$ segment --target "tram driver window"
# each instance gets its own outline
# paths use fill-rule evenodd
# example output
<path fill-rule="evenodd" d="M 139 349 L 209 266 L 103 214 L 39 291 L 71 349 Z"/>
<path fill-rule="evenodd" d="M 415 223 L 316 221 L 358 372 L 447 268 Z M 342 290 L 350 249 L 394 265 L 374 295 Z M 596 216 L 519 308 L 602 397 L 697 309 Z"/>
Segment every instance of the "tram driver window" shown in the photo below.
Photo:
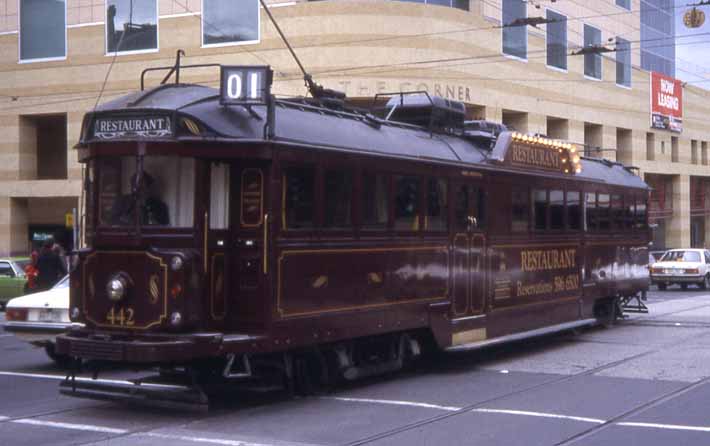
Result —
<path fill-rule="evenodd" d="M 362 225 L 368 229 L 381 229 L 386 228 L 388 220 L 388 178 L 385 174 L 363 173 L 362 178 Z"/>
<path fill-rule="evenodd" d="M 611 214 L 612 226 L 614 230 L 623 231 L 624 229 L 624 212 L 623 199 L 622 195 L 616 194 L 611 195 Z"/>
<path fill-rule="evenodd" d="M 533 190 L 532 194 L 533 198 L 534 228 L 536 230 L 543 230 L 547 229 L 548 198 L 547 194 L 547 190 Z"/>
<path fill-rule="evenodd" d="M 513 232 L 524 232 L 528 230 L 529 214 L 529 191 L 526 189 L 513 187 L 512 194 L 512 224 L 511 228 Z"/>
<path fill-rule="evenodd" d="M 645 198 L 641 197 L 636 197 L 636 209 L 634 221 L 634 227 L 637 229 L 647 229 L 647 202 Z"/>
<path fill-rule="evenodd" d="M 419 197 L 420 181 L 418 177 L 406 176 L 395 176 L 395 225 L 395 229 L 400 230 L 408 230 L 415 231 L 419 230 Z"/>
<path fill-rule="evenodd" d="M 284 193 L 284 212 L 282 217 L 284 229 L 305 229 L 313 227 L 314 201 L 315 169 L 310 167 L 293 167 L 285 169 L 282 180 Z"/>
<path fill-rule="evenodd" d="M 351 226 L 353 177 L 352 172 L 348 170 L 327 170 L 324 175 L 324 228 L 346 228 Z"/>
<path fill-rule="evenodd" d="M 209 225 L 210 229 L 220 230 L 221 229 L 227 229 L 229 225 L 229 205 L 230 165 L 223 163 L 218 163 L 214 162 L 210 164 L 210 202 Z"/>
<path fill-rule="evenodd" d="M 141 162 L 138 157 L 128 156 L 119 158 L 105 158 L 100 161 L 100 221 L 102 225 L 119 226 L 130 226 L 139 223 L 146 226 L 192 227 L 194 219 L 195 166 L 194 159 L 170 156 L 145 156 Z"/>
<path fill-rule="evenodd" d="M 425 229 L 433 231 L 445 231 L 448 226 L 448 192 L 446 180 L 432 178 L 428 181 L 427 204 L 427 212 L 425 224 Z"/>

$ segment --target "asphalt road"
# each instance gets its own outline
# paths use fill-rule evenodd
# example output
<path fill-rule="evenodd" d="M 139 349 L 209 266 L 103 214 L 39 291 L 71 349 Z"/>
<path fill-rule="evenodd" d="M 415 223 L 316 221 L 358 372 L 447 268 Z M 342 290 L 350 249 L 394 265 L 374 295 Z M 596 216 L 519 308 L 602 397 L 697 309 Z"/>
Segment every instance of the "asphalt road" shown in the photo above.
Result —
<path fill-rule="evenodd" d="M 360 382 L 317 397 L 294 398 L 282 392 L 244 393 L 221 402 L 215 410 L 202 414 L 126 406 L 59 396 L 56 388 L 63 373 L 40 351 L 0 331 L 0 445 L 146 445 L 197 446 L 201 445 L 254 446 L 321 445 L 613 445 L 710 445 L 710 417 L 708 409 L 710 386 L 710 292 L 674 289 L 649 294 L 650 315 L 635 315 L 609 329 L 596 328 L 542 338 L 482 352 L 447 354 L 412 371 Z"/>

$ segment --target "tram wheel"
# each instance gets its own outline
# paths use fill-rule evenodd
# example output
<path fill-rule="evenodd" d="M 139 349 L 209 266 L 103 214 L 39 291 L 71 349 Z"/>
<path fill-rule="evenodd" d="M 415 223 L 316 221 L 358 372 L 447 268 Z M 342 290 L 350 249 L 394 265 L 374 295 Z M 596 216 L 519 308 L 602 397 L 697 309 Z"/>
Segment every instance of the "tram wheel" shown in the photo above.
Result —
<path fill-rule="evenodd" d="M 699 284 L 699 288 L 703 290 L 706 290 L 710 288 L 710 277 L 706 275 L 701 283 Z"/>
<path fill-rule="evenodd" d="M 667 289 L 667 285 L 664 283 L 659 283 L 657 286 L 660 291 L 665 291 Z"/>
<path fill-rule="evenodd" d="M 293 363 L 293 390 L 296 395 L 305 396 L 313 395 L 328 387 L 330 379 L 329 380 L 328 365 L 320 351 L 314 351 L 312 352 L 306 352 L 294 356 Z"/>
<path fill-rule="evenodd" d="M 687 291 L 688 285 L 684 283 L 682 284 L 681 285 L 681 289 L 685 291 L 686 289 Z"/>
<path fill-rule="evenodd" d="M 597 303 L 595 306 L 595 315 L 597 320 L 602 327 L 608 328 L 612 326 L 617 318 L 618 314 L 617 313 L 618 304 L 617 306 L 617 298 L 609 298 Z"/>

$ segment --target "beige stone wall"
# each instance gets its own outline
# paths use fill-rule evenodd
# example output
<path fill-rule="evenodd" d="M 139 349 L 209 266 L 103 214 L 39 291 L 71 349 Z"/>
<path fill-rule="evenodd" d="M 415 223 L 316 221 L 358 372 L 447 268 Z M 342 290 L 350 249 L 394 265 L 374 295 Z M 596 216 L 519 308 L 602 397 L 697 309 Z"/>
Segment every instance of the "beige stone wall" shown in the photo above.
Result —
<path fill-rule="evenodd" d="M 614 57 L 603 57 L 603 79 L 599 82 L 583 77 L 583 56 L 568 56 L 568 70 L 563 72 L 546 67 L 544 25 L 539 29 L 528 27 L 528 61 L 517 60 L 501 55 L 500 0 L 471 0 L 471 11 L 404 2 L 377 0 L 333 0 L 317 2 L 282 3 L 272 11 L 304 65 L 323 86 L 343 90 L 351 97 L 370 97 L 376 93 L 420 89 L 468 103 L 471 114 L 500 122 L 508 112 L 523 113 L 526 131 L 564 134 L 571 143 L 585 142 L 585 123 L 601 127 L 602 155 L 640 167 L 642 172 L 678 175 L 678 185 L 674 243 L 689 241 L 689 209 L 687 191 L 688 175 L 710 176 L 704 163 L 691 164 L 690 140 L 697 140 L 699 154 L 710 139 L 710 92 L 689 85 L 684 89 L 685 129 L 679 137 L 679 160 L 671 161 L 671 133 L 649 130 L 649 73 L 633 68 L 631 89 L 616 86 Z M 0 71 L 5 82 L 0 83 L 0 185 L 0 252 L 19 245 L 24 235 L 15 228 L 39 218 L 23 200 L 79 196 L 81 171 L 73 147 L 79 137 L 82 115 L 94 106 L 101 90 L 100 103 L 139 88 L 139 74 L 144 68 L 171 65 L 178 48 L 186 51 L 185 63 L 270 64 L 275 72 L 274 92 L 280 95 L 304 94 L 302 75 L 263 11 L 260 44 L 201 48 L 200 0 L 159 1 L 159 50 L 143 54 L 121 55 L 115 58 L 104 54 L 103 0 L 68 0 L 68 54 L 66 60 L 18 64 L 18 34 L 11 32 L 17 24 L 17 0 L 0 0 Z M 620 35 L 633 42 L 639 40 L 639 17 L 616 6 L 614 0 L 592 2 L 543 2 L 543 9 L 530 8 L 529 16 L 542 16 L 546 6 L 568 16 L 570 51 L 581 42 L 584 22 L 602 29 L 602 40 Z M 36 181 L 36 141 L 28 124 L 36 115 L 67 114 L 67 180 Z M 183 72 L 182 81 L 218 85 L 217 70 Z M 631 130 L 631 146 L 618 158 L 616 153 L 618 128 Z M 655 134 L 654 161 L 647 160 L 646 134 Z M 639 61 L 638 44 L 632 44 L 634 65 Z M 149 85 L 155 85 L 163 75 L 148 76 Z M 638 0 L 632 0 L 632 11 L 639 11 Z M 548 118 L 553 118 L 557 124 L 548 130 Z"/>

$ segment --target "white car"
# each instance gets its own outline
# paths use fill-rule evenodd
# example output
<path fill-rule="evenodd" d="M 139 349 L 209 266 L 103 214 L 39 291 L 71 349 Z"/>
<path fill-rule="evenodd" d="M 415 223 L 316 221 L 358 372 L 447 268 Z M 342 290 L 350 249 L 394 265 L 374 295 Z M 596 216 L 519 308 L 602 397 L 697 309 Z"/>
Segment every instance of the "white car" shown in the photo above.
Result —
<path fill-rule="evenodd" d="M 55 354 L 55 340 L 56 336 L 68 330 L 73 325 L 69 318 L 69 277 L 65 275 L 51 290 L 26 295 L 12 299 L 8 303 L 6 309 L 4 330 L 12 333 L 19 338 L 39 347 L 44 347 L 49 357 L 58 363 L 64 362 L 67 358 Z"/>
<path fill-rule="evenodd" d="M 657 261 L 650 268 L 651 283 L 657 285 L 660 290 L 665 290 L 669 284 L 680 284 L 681 288 L 685 290 L 688 284 L 694 284 L 705 290 L 710 288 L 710 251 L 703 249 L 674 249 L 668 251 Z"/>

